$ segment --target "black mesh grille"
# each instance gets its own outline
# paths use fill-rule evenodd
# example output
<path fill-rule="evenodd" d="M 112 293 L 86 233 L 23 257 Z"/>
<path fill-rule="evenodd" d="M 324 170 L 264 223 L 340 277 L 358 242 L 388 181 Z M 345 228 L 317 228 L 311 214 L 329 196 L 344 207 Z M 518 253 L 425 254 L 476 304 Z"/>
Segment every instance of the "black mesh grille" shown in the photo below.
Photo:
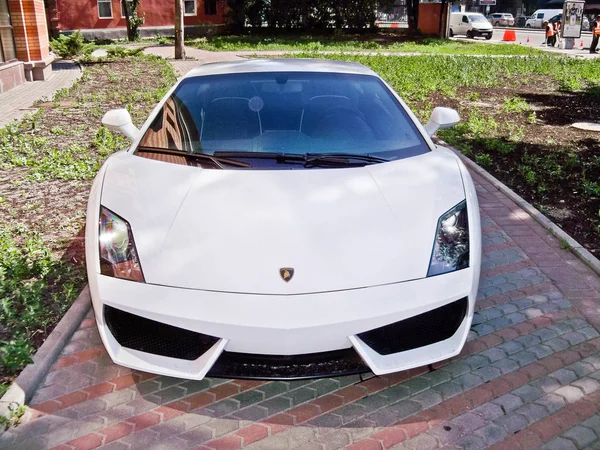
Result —
<path fill-rule="evenodd" d="M 386 355 L 418 348 L 436 343 L 452 337 L 460 326 L 466 314 L 468 307 L 468 299 L 466 297 L 449 304 L 433 310 L 383 327 L 371 330 L 358 334 L 359 338 L 379 354 Z"/>
<path fill-rule="evenodd" d="M 368 368 L 353 348 L 310 354 L 286 356 L 249 354 L 224 351 L 208 373 L 208 376 L 261 379 L 290 379 L 313 378 L 347 375 L 368 372 Z"/>
<path fill-rule="evenodd" d="M 218 338 L 187 330 L 148 319 L 104 305 L 104 317 L 110 331 L 119 344 L 124 347 L 148 353 L 169 357 L 187 360 L 194 360 L 198 358 L 217 342 Z"/>

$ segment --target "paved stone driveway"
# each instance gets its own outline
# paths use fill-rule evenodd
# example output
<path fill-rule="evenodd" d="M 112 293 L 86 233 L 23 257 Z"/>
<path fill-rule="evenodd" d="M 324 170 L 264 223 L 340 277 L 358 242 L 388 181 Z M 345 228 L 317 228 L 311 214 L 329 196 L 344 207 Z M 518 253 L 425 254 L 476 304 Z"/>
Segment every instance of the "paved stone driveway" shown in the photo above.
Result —
<path fill-rule="evenodd" d="M 0 129 L 14 120 L 22 119 L 26 114 L 35 112 L 37 109 L 32 106 L 34 102 L 45 97 L 49 99 L 60 89 L 68 88 L 82 75 L 81 68 L 77 64 L 71 61 L 60 61 L 53 62 L 52 67 L 53 72 L 49 79 L 45 81 L 36 81 L 28 82 L 7 92 L 0 94 Z"/>
<path fill-rule="evenodd" d="M 600 279 L 504 195 L 476 175 L 482 213 L 484 246 L 483 269 L 476 315 L 468 342 L 462 354 L 450 361 L 382 377 L 360 378 L 356 376 L 306 381 L 268 382 L 214 379 L 188 381 L 137 372 L 112 364 L 101 344 L 91 315 L 84 321 L 34 397 L 23 424 L 0 435 L 1 449 L 88 449 L 104 446 L 108 449 L 233 449 L 243 447 L 259 449 L 312 449 L 349 447 L 353 449 L 404 448 L 540 448 L 555 449 L 600 448 L 600 285 Z"/>

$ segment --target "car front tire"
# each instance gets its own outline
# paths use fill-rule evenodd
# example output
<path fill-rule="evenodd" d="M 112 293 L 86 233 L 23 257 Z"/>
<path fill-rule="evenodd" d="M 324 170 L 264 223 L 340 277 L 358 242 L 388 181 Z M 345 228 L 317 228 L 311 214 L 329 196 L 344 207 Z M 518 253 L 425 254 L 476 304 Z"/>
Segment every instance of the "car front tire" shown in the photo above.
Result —
<path fill-rule="evenodd" d="M 474 38 L 472 31 L 469 30 L 468 32 L 467 30 L 466 37 L 470 39 Z"/>

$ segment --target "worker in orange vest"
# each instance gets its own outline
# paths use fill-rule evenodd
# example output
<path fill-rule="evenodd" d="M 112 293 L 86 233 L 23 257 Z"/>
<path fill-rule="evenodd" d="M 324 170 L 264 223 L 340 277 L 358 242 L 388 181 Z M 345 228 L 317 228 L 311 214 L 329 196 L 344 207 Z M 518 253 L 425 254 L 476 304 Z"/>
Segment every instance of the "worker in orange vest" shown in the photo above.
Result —
<path fill-rule="evenodd" d="M 544 21 L 544 23 L 546 31 L 546 44 L 549 46 L 554 46 L 555 41 L 556 37 L 555 39 L 554 27 L 552 23 L 547 21 Z"/>
<path fill-rule="evenodd" d="M 590 53 L 598 53 L 598 51 L 596 50 L 600 36 L 600 15 L 598 15 L 592 25 L 592 32 L 593 36 L 591 45 L 590 46 Z"/>

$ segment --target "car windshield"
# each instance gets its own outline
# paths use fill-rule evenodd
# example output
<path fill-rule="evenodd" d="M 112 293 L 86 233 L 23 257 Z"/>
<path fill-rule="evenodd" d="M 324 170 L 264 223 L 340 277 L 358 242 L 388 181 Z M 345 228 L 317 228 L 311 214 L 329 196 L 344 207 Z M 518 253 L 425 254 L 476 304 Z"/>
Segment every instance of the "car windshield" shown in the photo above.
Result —
<path fill-rule="evenodd" d="M 267 159 L 266 154 L 304 155 L 322 155 L 343 154 L 351 158 L 355 155 L 370 163 L 415 156 L 429 151 L 428 145 L 403 107 L 380 79 L 376 76 L 322 72 L 261 72 L 191 77 L 183 80 L 166 102 L 141 140 L 138 152 L 146 148 L 219 156 L 225 154 L 232 160 L 247 157 L 248 167 L 294 168 Z M 364 156 L 377 157 L 368 161 Z"/>
<path fill-rule="evenodd" d="M 487 22 L 487 20 L 483 15 L 479 14 L 470 14 L 469 17 L 471 21 L 471 22 L 475 23 L 482 22 Z"/>

